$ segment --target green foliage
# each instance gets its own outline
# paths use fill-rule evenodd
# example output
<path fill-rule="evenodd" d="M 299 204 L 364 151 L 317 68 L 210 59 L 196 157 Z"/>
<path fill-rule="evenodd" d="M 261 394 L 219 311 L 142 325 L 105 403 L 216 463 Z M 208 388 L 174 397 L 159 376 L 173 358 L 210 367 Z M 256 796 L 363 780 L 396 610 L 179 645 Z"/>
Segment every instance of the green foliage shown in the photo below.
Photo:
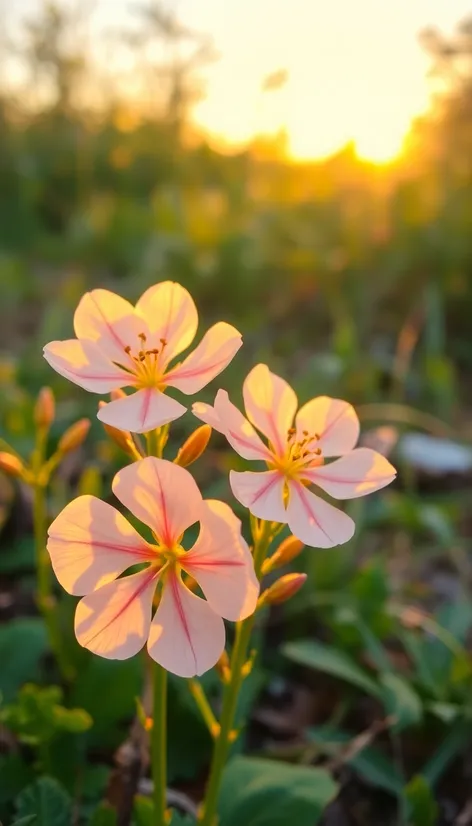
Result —
<path fill-rule="evenodd" d="M 376 747 L 367 747 L 356 751 L 352 757 L 348 757 L 346 761 L 359 775 L 373 785 L 395 796 L 401 796 L 403 789 L 403 778 L 390 758 L 385 755 Z M 344 731 L 330 726 L 321 726 L 308 729 L 307 734 L 309 738 L 317 747 L 321 753 L 330 756 L 338 756 L 342 748 L 347 746 L 352 739 L 351 735 Z"/>
<path fill-rule="evenodd" d="M 20 686 L 29 680 L 37 679 L 41 660 L 47 649 L 47 636 L 43 622 L 36 618 L 15 619 L 4 625 L 0 626 L 0 662 L 9 666 L 0 668 L 0 691 L 4 701 L 9 702 L 13 699 Z"/>
<path fill-rule="evenodd" d="M 78 734 L 87 731 L 92 725 L 92 719 L 88 713 L 82 709 L 68 709 L 61 704 L 62 692 L 60 688 L 56 686 L 42 688 L 32 684 L 27 684 L 21 689 L 16 701 L 0 710 L 0 721 L 14 733 L 20 741 L 33 746 L 40 746 L 46 744 L 59 734 L 65 732 L 73 734 Z"/>
<path fill-rule="evenodd" d="M 105 803 L 100 803 L 93 812 L 89 826 L 117 826 L 117 813 L 112 807 Z"/>
<path fill-rule="evenodd" d="M 310 640 L 298 640 L 284 645 L 282 650 L 285 656 L 297 664 L 335 676 L 372 695 L 378 697 L 380 693 L 380 689 L 374 680 L 344 652 L 339 650 L 334 647 Z"/>
<path fill-rule="evenodd" d="M 393 729 L 399 731 L 405 728 L 419 725 L 422 720 L 423 714 L 423 706 L 420 698 L 408 681 L 398 675 L 391 672 L 387 672 L 380 675 L 380 680 L 383 690 L 383 702 L 387 713 L 393 717 L 394 721 Z"/>
<path fill-rule="evenodd" d="M 89 735 L 91 745 L 116 747 L 123 737 L 123 726 L 133 718 L 135 711 L 135 698 L 141 694 L 142 678 L 141 662 L 138 657 L 123 661 L 114 661 L 90 655 L 75 680 L 71 693 L 70 702 L 86 711 L 95 720 Z M 104 696 L 104 686 L 111 687 Z"/>
<path fill-rule="evenodd" d="M 70 826 L 72 817 L 72 802 L 69 796 L 57 781 L 45 775 L 23 790 L 16 799 L 16 808 L 19 818 L 35 815 L 34 826 Z"/>
<path fill-rule="evenodd" d="M 228 765 L 225 772 L 219 800 L 219 815 L 221 819 L 221 826 L 239 826 L 243 823 L 247 826 L 283 826 L 292 821 L 299 826 L 313 826 L 318 823 L 325 808 L 337 793 L 337 786 L 328 773 L 319 769 L 279 763 L 267 760 L 242 757 L 236 757 Z"/>
<path fill-rule="evenodd" d="M 408 784 L 405 788 L 404 793 L 408 804 L 409 818 L 411 826 L 436 826 L 439 812 L 439 808 L 433 796 L 431 789 L 426 780 L 422 775 L 416 775 Z"/>

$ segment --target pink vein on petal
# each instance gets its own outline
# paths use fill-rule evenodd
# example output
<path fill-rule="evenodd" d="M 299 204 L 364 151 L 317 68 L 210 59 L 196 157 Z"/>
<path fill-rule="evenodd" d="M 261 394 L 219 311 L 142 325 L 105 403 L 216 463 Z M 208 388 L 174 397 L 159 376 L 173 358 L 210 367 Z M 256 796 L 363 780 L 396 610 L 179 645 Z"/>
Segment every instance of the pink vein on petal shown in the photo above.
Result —
<path fill-rule="evenodd" d="M 251 504 L 253 504 L 271 488 L 279 480 L 280 474 L 278 474 L 271 478 L 264 488 L 259 489 L 256 494 L 251 501 Z"/>
<path fill-rule="evenodd" d="M 125 604 L 122 605 L 117 613 L 101 628 L 87 640 L 83 643 L 87 646 L 100 634 L 104 631 L 123 614 L 132 602 L 145 590 L 152 580 L 157 574 L 153 571 L 138 587 L 128 599 Z"/>
<path fill-rule="evenodd" d="M 270 453 L 269 449 L 264 446 L 262 448 L 257 445 L 253 445 L 250 441 L 247 441 L 242 437 L 238 434 L 236 434 L 230 429 L 228 429 L 228 433 L 235 441 L 239 442 L 244 446 L 248 448 L 253 450 L 257 450 L 262 456 L 266 457 L 268 453 Z"/>
<path fill-rule="evenodd" d="M 173 539 L 170 533 L 170 527 L 168 521 L 168 515 L 166 506 L 166 502 L 162 485 L 160 477 L 157 468 L 154 468 L 158 484 L 158 496 L 162 512 L 163 518 L 165 536 L 162 537 L 165 543 L 169 547 L 172 543 Z"/>
<path fill-rule="evenodd" d="M 171 586 L 178 613 L 189 645 L 191 649 L 196 669 L 197 666 L 197 659 L 193 645 L 185 613 L 181 601 L 176 574 L 171 574 Z M 183 584 L 182 582 L 182 587 L 187 587 Z"/>
<path fill-rule="evenodd" d="M 303 507 L 305 511 L 311 519 L 313 519 L 317 526 L 321 531 L 327 537 L 330 542 L 333 542 L 332 538 L 329 535 L 317 519 L 315 515 L 313 514 L 305 497 L 305 490 L 301 484 L 298 488 L 298 494 L 300 498 Z"/>
<path fill-rule="evenodd" d="M 97 310 L 110 334 L 115 341 L 120 347 L 124 349 L 125 345 L 116 332 L 104 314 L 100 306 L 94 297 L 92 293 L 89 293 L 90 297 Z"/>
<path fill-rule="evenodd" d="M 144 428 L 145 423 L 149 410 L 151 399 L 151 390 L 148 389 L 144 391 L 143 405 L 141 411 L 141 424 Z"/>

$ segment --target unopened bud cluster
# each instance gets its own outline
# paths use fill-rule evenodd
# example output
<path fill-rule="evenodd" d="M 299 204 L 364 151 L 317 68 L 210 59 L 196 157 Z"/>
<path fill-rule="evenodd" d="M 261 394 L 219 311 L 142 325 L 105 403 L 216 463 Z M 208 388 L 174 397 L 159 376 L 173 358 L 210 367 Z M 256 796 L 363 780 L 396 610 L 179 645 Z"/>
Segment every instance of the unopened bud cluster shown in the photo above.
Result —
<path fill-rule="evenodd" d="M 33 417 L 36 433 L 36 445 L 29 462 L 24 461 L 10 446 L 4 443 L 9 450 L 0 452 L 0 471 L 14 478 L 18 478 L 30 485 L 43 487 L 48 481 L 52 473 L 60 463 L 64 456 L 81 446 L 85 440 L 90 428 L 90 420 L 85 418 L 81 419 L 68 428 L 59 441 L 56 452 L 48 459 L 44 456 L 47 444 L 47 438 L 50 429 L 55 420 L 56 408 L 53 391 L 48 387 L 43 387 L 38 394 L 33 410 Z"/>

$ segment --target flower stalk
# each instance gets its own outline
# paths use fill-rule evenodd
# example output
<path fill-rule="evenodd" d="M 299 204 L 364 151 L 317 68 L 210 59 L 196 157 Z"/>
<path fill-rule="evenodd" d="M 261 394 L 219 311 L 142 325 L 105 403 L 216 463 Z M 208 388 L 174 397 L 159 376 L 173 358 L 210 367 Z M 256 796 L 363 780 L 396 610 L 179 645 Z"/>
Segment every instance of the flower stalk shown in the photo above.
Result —
<path fill-rule="evenodd" d="M 47 541 L 47 484 L 49 480 L 49 473 L 44 474 L 47 431 L 44 427 L 37 426 L 35 450 L 32 457 L 31 478 L 31 485 L 33 492 L 33 525 L 36 559 L 37 583 L 37 593 L 36 597 L 37 605 L 45 623 L 51 648 L 54 654 L 61 674 L 64 680 L 70 681 L 73 676 L 72 671 L 62 645 L 62 637 L 56 611 L 56 602 L 52 591 L 51 570 L 49 559 L 46 547 Z"/>
<path fill-rule="evenodd" d="M 153 723 L 151 731 L 151 754 L 153 785 L 154 821 L 155 826 L 167 826 L 166 809 L 167 761 L 167 671 L 157 663 L 153 661 Z"/>
<path fill-rule="evenodd" d="M 243 681 L 247 674 L 246 666 L 248 655 L 249 644 L 256 616 L 255 612 L 237 625 L 236 635 L 230 661 L 230 675 L 223 692 L 223 701 L 219 732 L 216 738 L 205 797 L 199 817 L 198 822 L 201 826 L 215 826 L 218 798 L 224 770 L 232 743 L 236 740 L 234 728 L 235 719 L 239 695 Z M 260 580 L 263 563 L 274 534 L 272 523 L 262 521 L 258 523 L 254 520 L 252 527 L 254 544 L 253 555 L 256 575 Z"/>

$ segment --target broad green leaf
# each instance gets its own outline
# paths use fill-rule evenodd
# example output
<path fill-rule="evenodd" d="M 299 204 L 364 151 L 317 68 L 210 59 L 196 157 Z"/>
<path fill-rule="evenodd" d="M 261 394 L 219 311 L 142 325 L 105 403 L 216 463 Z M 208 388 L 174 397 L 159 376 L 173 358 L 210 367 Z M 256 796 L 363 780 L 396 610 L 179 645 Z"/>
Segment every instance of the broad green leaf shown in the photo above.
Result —
<path fill-rule="evenodd" d="M 168 690 L 168 776 L 171 783 L 176 780 L 192 778 L 206 765 L 211 755 L 212 742 L 211 737 L 185 681 L 177 678 L 169 677 Z M 181 748 L 185 741 L 185 749 Z"/>
<path fill-rule="evenodd" d="M 37 823 L 37 816 L 34 814 L 28 815 L 19 819 L 20 820 L 15 820 L 12 826 L 33 826 L 33 824 Z"/>
<path fill-rule="evenodd" d="M 345 653 L 331 646 L 310 640 L 299 640 L 285 644 L 282 649 L 283 654 L 294 662 L 307 667 L 330 674 L 346 681 L 377 698 L 381 695 L 381 691 L 375 681 Z"/>
<path fill-rule="evenodd" d="M 2 815 L 2 810 L 5 804 L 11 803 L 24 787 L 28 785 L 32 780 L 34 776 L 32 767 L 25 762 L 19 754 L 10 754 L 6 755 L 0 755 L 0 818 Z"/>
<path fill-rule="evenodd" d="M 24 789 L 18 796 L 16 800 L 16 809 L 19 817 L 25 817 L 29 815 L 36 815 L 35 826 L 71 826 L 72 818 L 72 803 L 71 799 L 65 790 L 54 778 L 42 777 L 38 780 Z"/>
<path fill-rule="evenodd" d="M 321 769 L 280 763 L 268 760 L 237 756 L 225 768 L 219 799 L 218 811 L 220 818 L 220 826 L 284 826 L 291 823 L 301 826 L 315 826 L 319 821 L 325 808 L 337 793 L 338 787 L 329 774 Z"/>
<path fill-rule="evenodd" d="M 153 826 L 154 818 L 154 810 L 153 801 L 149 798 L 145 797 L 141 795 L 137 795 L 134 802 L 133 813 L 136 826 Z"/>
<path fill-rule="evenodd" d="M 27 682 L 38 678 L 40 660 L 48 648 L 46 630 L 42 620 L 35 618 L 24 618 L 11 621 L 0 626 L 0 662 L 2 666 L 0 670 L 0 692 L 4 702 L 8 703 L 13 700 L 20 686 Z"/>
<path fill-rule="evenodd" d="M 377 748 L 368 746 L 345 761 L 363 778 L 373 785 L 386 791 L 395 796 L 401 795 L 404 784 L 403 778 L 392 761 Z M 315 743 L 329 756 L 335 756 L 339 754 L 341 749 L 354 739 L 355 735 L 351 735 L 344 731 L 327 726 L 309 728 L 306 735 Z"/>
<path fill-rule="evenodd" d="M 393 728 L 398 731 L 411 726 L 417 725 L 421 722 L 423 714 L 422 704 L 419 696 L 405 679 L 392 672 L 388 672 L 380 675 L 380 681 L 383 688 L 383 700 L 387 713 L 397 719 Z"/>
<path fill-rule="evenodd" d="M 194 826 L 195 820 L 188 815 L 183 814 L 175 810 L 172 810 L 170 826 Z"/>
<path fill-rule="evenodd" d="M 417 774 L 408 784 L 403 791 L 408 804 L 409 820 L 412 826 L 436 826 L 439 811 L 438 806 L 434 798 L 430 787 L 425 777 Z"/>
<path fill-rule="evenodd" d="M 93 719 L 94 724 L 88 735 L 91 743 L 113 747 L 119 743 L 123 734 L 122 726 L 135 715 L 135 697 L 140 696 L 142 683 L 142 660 L 138 656 L 125 661 L 109 660 L 93 656 L 88 659 L 78 675 L 71 692 L 70 703 L 87 711 Z"/>
<path fill-rule="evenodd" d="M 107 803 L 101 803 L 94 811 L 90 820 L 89 826 L 116 826 L 117 822 L 117 811 Z"/>
<path fill-rule="evenodd" d="M 449 730 L 445 738 L 436 751 L 423 767 L 421 773 L 429 785 L 433 787 L 440 778 L 449 765 L 470 741 L 472 734 L 472 726 L 462 720 L 458 720 Z"/>
<path fill-rule="evenodd" d="M 455 721 L 462 712 L 461 706 L 450 703 L 442 702 L 433 702 L 427 705 L 427 710 L 436 716 L 443 722 L 449 725 Z"/>

